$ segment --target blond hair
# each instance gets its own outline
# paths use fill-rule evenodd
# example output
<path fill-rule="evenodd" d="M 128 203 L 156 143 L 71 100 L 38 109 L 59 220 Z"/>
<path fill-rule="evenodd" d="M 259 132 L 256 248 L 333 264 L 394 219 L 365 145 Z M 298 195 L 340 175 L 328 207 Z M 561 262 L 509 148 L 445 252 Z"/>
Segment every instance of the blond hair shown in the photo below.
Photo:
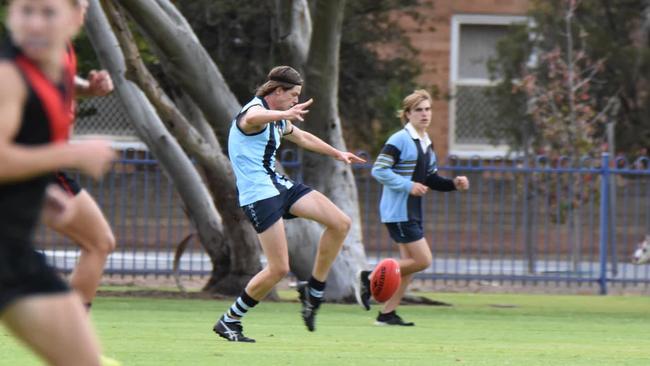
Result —
<path fill-rule="evenodd" d="M 267 81 L 256 89 L 256 96 L 261 97 L 269 95 L 279 87 L 286 91 L 296 86 L 302 86 L 303 80 L 299 72 L 289 66 L 276 66 L 271 70 L 267 76 Z"/>
<path fill-rule="evenodd" d="M 432 104 L 432 98 L 430 94 L 426 90 L 422 89 L 417 89 L 412 93 L 404 98 L 402 102 L 402 108 L 398 112 L 398 116 L 404 124 L 408 122 L 407 114 L 421 102 L 427 100 Z"/>

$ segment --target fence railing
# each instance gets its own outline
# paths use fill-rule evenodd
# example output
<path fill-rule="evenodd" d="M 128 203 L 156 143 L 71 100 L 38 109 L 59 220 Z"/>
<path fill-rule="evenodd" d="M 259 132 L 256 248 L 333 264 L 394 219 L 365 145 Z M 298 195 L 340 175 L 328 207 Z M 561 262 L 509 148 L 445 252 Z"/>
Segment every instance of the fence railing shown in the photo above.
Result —
<path fill-rule="evenodd" d="M 632 161 L 604 156 L 594 159 L 545 158 L 525 159 L 448 159 L 438 169 L 445 176 L 467 175 L 472 185 L 469 192 L 430 192 L 425 198 L 425 233 L 434 254 L 434 261 L 429 269 L 419 274 L 417 278 L 448 282 L 477 280 L 504 283 L 582 285 L 599 286 L 600 293 L 606 293 L 608 284 L 650 286 L 650 265 L 633 265 L 629 259 L 636 246 L 650 230 L 650 160 L 644 157 Z M 116 252 L 109 257 L 106 273 L 110 275 L 171 275 L 174 249 L 180 241 L 193 231 L 172 184 L 162 172 L 156 160 L 146 152 L 126 151 L 107 176 L 99 183 L 78 176 L 80 182 L 98 201 L 114 230 L 118 244 Z M 369 262 L 373 263 L 384 257 L 397 257 L 399 253 L 379 220 L 378 209 L 381 187 L 370 175 L 371 164 L 355 166 L 364 243 Z M 77 247 L 66 239 L 42 227 L 39 231 L 37 240 L 56 266 L 65 271 L 72 270 L 78 255 Z M 180 273 L 201 276 L 211 273 L 211 262 L 197 241 L 193 239 L 180 262 Z M 296 153 L 286 151 L 282 156 L 283 164 L 293 179 L 302 180 L 302 174 Z"/>

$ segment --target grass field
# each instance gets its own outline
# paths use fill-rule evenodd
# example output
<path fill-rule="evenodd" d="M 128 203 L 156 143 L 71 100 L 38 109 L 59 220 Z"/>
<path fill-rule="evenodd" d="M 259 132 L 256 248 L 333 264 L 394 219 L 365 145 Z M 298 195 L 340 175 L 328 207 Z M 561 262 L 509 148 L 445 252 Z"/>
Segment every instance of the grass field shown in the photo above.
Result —
<path fill-rule="evenodd" d="M 230 302 L 200 300 L 164 300 L 160 299 L 104 297 L 98 299 L 93 308 L 93 318 L 103 343 L 106 354 L 122 361 L 124 365 L 265 365 L 521 365 L 526 366 L 545 365 L 650 365 L 650 297 L 543 296 L 523 295 L 437 294 L 431 298 L 451 303 L 454 307 L 404 306 L 400 312 L 404 318 L 417 322 L 413 328 L 378 327 L 373 325 L 377 307 L 366 313 L 356 306 L 325 304 L 319 315 L 316 333 L 307 333 L 299 316 L 299 304 L 294 302 L 264 303 L 248 315 L 244 324 L 246 334 L 258 340 L 256 344 L 233 344 L 219 338 L 210 330 L 216 317 L 229 306 Z M 0 327 L 0 365 L 39 365 L 38 361 Z"/>

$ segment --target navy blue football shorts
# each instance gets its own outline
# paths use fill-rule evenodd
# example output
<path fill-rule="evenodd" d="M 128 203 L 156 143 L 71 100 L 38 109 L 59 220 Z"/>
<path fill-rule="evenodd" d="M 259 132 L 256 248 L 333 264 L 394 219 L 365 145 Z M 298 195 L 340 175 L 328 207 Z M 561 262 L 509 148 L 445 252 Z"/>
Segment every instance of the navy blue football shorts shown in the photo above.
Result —
<path fill-rule="evenodd" d="M 389 223 L 385 223 L 386 226 L 389 232 L 390 237 L 396 242 L 402 244 L 414 242 L 419 240 L 424 237 L 423 226 L 421 221 L 410 220 L 405 222 Z"/>
<path fill-rule="evenodd" d="M 280 189 L 280 194 L 276 196 L 261 200 L 242 207 L 246 215 L 254 227 L 257 233 L 261 233 L 265 231 L 281 218 L 288 219 L 292 219 L 296 217 L 289 212 L 292 205 L 304 196 L 312 191 L 311 188 L 301 183 L 295 183 L 290 189 Z"/>

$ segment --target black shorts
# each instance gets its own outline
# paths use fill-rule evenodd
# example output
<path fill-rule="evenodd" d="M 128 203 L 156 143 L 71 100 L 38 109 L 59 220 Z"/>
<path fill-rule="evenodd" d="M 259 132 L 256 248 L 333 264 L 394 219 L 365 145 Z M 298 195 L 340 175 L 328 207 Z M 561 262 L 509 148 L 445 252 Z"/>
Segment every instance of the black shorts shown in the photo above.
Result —
<path fill-rule="evenodd" d="M 76 196 L 82 191 L 82 187 L 78 183 L 78 182 L 73 179 L 67 174 L 61 171 L 55 172 L 55 183 L 58 185 L 66 192 L 71 196 Z"/>
<path fill-rule="evenodd" d="M 33 246 L 27 242 L 23 243 L 9 242 L 0 238 L 0 315 L 10 305 L 16 301 L 25 297 L 50 294 L 67 293 L 70 289 L 53 268 L 47 264 L 44 255 L 34 250 Z"/>
<path fill-rule="evenodd" d="M 405 222 L 389 223 L 385 224 L 388 229 L 390 235 L 393 240 L 398 243 L 409 243 L 417 241 L 424 237 L 423 226 L 421 221 L 410 220 Z"/>
<path fill-rule="evenodd" d="M 297 217 L 289 213 L 291 206 L 302 197 L 313 190 L 309 187 L 300 183 L 295 183 L 290 189 L 281 189 L 279 195 L 252 203 L 242 207 L 245 213 L 253 225 L 257 233 L 262 233 L 270 227 L 281 218 L 290 219 Z"/>

